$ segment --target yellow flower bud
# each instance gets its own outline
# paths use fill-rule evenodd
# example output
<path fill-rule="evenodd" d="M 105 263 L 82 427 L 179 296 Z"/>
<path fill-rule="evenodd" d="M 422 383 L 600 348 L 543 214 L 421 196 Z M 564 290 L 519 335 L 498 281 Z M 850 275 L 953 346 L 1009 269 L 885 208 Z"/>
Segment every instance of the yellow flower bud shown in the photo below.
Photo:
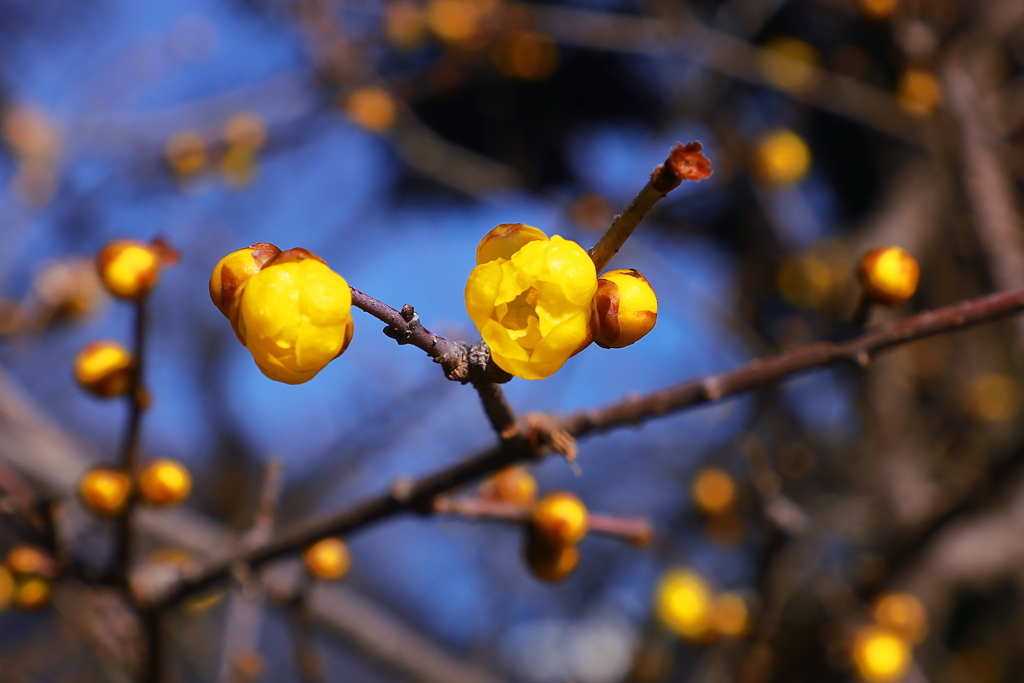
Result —
<path fill-rule="evenodd" d="M 655 607 L 658 617 L 665 626 L 682 637 L 693 640 L 704 639 L 711 626 L 711 591 L 702 577 L 688 569 L 673 569 L 665 574 L 658 585 L 655 596 Z"/>
<path fill-rule="evenodd" d="M 186 498 L 191 490 L 192 482 L 190 474 L 187 468 L 179 462 L 169 459 L 157 459 L 150 463 L 141 473 L 138 484 L 140 497 L 150 505 L 161 507 L 176 505 Z"/>
<path fill-rule="evenodd" d="M 13 598 L 14 605 L 20 609 L 27 611 L 34 611 L 42 609 L 49 604 L 51 589 L 50 581 L 40 577 L 31 577 L 17 584 Z"/>
<path fill-rule="evenodd" d="M 537 228 L 519 223 L 499 224 L 484 236 L 478 244 L 476 255 L 476 264 L 483 264 L 500 258 L 508 260 L 523 246 L 532 241 L 548 239 L 547 235 Z"/>
<path fill-rule="evenodd" d="M 531 473 L 524 467 L 515 466 L 503 469 L 482 486 L 482 493 L 485 497 L 526 507 L 533 506 L 536 500 L 537 490 L 537 482 Z"/>
<path fill-rule="evenodd" d="M 304 552 L 302 557 L 304 566 L 309 574 L 314 577 L 325 580 L 336 580 L 341 578 L 348 572 L 351 562 L 351 557 L 347 546 L 341 538 L 331 537 L 322 540 L 308 547 Z"/>
<path fill-rule="evenodd" d="M 656 322 L 658 303 L 653 288 L 640 272 L 630 269 L 608 271 L 598 279 L 598 287 L 593 302 L 592 324 L 594 328 L 594 342 L 604 348 L 621 348 L 633 344 L 652 330 Z"/>
<path fill-rule="evenodd" d="M 749 611 L 747 603 L 742 595 L 732 592 L 726 592 L 715 597 L 712 603 L 710 621 L 715 632 L 721 636 L 728 638 L 738 638 L 746 635 L 750 627 Z"/>
<path fill-rule="evenodd" d="M 238 292 L 238 336 L 251 353 L 259 369 L 269 378 L 288 384 L 299 384 L 309 380 L 346 349 L 351 339 L 354 326 L 351 314 L 351 293 L 347 282 L 330 268 L 318 257 L 303 249 L 292 249 L 280 253 L 244 282 Z"/>
<path fill-rule="evenodd" d="M 490 349 L 492 358 L 503 370 L 525 379 L 542 379 L 555 373 L 588 339 L 592 300 L 597 288 L 596 271 L 592 260 L 579 245 L 555 235 L 550 240 L 539 238 L 528 240 L 507 258 L 500 255 L 514 247 L 516 241 L 542 233 L 524 226 L 504 236 L 489 234 L 478 249 L 479 258 L 497 257 L 476 266 L 471 273 L 465 289 L 467 312 Z"/>
<path fill-rule="evenodd" d="M 209 291 L 212 302 L 229 320 L 237 336 L 238 310 L 238 293 L 244 283 L 252 276 L 259 272 L 266 263 L 282 251 L 274 245 L 267 243 L 257 243 L 246 248 L 235 251 L 222 258 L 213 269 L 209 283 Z"/>
<path fill-rule="evenodd" d="M 532 527 L 540 537 L 553 544 L 565 545 L 578 543 L 584 538 L 588 530 L 588 515 L 586 507 L 578 497 L 568 492 L 556 492 L 544 497 L 535 507 L 532 518 Z"/>
<path fill-rule="evenodd" d="M 868 626 L 860 629 L 854 637 L 852 652 L 854 665 L 860 677 L 870 683 L 893 683 L 902 680 L 910 666 L 912 659 L 910 644 L 906 639 L 894 632 L 874 626 Z"/>
<path fill-rule="evenodd" d="M 0 567 L 0 612 L 4 611 L 10 605 L 16 590 L 16 586 L 15 581 L 11 573 L 5 567 Z"/>
<path fill-rule="evenodd" d="M 156 247 L 134 240 L 117 240 L 107 244 L 97 255 L 97 265 L 100 278 L 110 293 L 116 297 L 127 300 L 138 301 L 145 297 L 158 281 L 161 268 L 162 255 Z"/>
<path fill-rule="evenodd" d="M 899 306 L 907 302 L 915 293 L 920 275 L 920 268 L 915 258 L 902 248 L 894 246 L 875 248 L 862 257 L 858 269 L 858 276 L 867 296 L 873 301 L 888 306 Z"/>
<path fill-rule="evenodd" d="M 108 398 L 124 394 L 130 387 L 134 366 L 133 358 L 127 349 L 114 341 L 97 341 L 89 344 L 77 354 L 74 363 L 74 375 L 79 384 L 86 390 L 99 397 Z"/>
<path fill-rule="evenodd" d="M 16 576 L 21 577 L 35 575 L 47 576 L 51 573 L 53 566 L 52 561 L 44 550 L 36 546 L 27 544 L 19 544 L 9 551 L 5 561 L 7 568 Z"/>
<path fill-rule="evenodd" d="M 914 596 L 907 593 L 893 592 L 881 596 L 876 602 L 873 609 L 873 615 L 878 625 L 902 636 L 912 643 L 919 643 L 927 632 L 928 624 L 928 616 L 924 605 Z"/>
<path fill-rule="evenodd" d="M 117 516 L 123 512 L 127 504 L 132 488 L 131 481 L 127 473 L 121 471 L 103 467 L 98 467 L 87 472 L 79 482 L 79 495 L 84 505 L 90 510 L 99 515 L 111 517 Z"/>
<path fill-rule="evenodd" d="M 709 467 L 701 470 L 694 479 L 692 485 L 692 496 L 697 507 L 704 513 L 710 515 L 719 515 L 730 511 L 734 508 L 736 501 L 736 486 L 730 474 L 721 468 Z"/>
<path fill-rule="evenodd" d="M 553 583 L 560 581 L 569 575 L 577 567 L 579 560 L 579 551 L 575 544 L 550 543 L 532 530 L 527 533 L 523 552 L 527 565 L 534 576 L 544 581 Z"/>

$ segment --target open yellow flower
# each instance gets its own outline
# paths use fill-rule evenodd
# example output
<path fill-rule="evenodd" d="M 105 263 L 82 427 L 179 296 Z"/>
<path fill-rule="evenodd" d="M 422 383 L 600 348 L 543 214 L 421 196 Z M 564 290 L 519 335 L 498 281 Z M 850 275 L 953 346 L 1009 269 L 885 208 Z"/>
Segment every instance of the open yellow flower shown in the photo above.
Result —
<path fill-rule="evenodd" d="M 526 226 L 510 232 L 508 225 L 502 225 L 485 237 L 478 252 L 479 263 L 471 273 L 465 289 L 467 312 L 491 350 L 491 355 L 497 365 L 511 374 L 526 379 L 544 379 L 560 369 L 566 360 L 591 340 L 589 322 L 592 299 L 597 289 L 597 276 L 594 264 L 584 249 L 574 242 L 555 236 L 549 239 L 537 229 Z M 505 242 L 510 249 L 492 248 Z"/>
<path fill-rule="evenodd" d="M 292 249 L 280 253 L 247 279 L 238 291 L 238 335 L 251 353 L 259 369 L 269 378 L 288 384 L 299 384 L 309 380 L 346 349 L 351 339 L 354 325 L 351 314 L 351 294 L 347 281 L 329 268 L 319 257 L 303 249 Z"/>

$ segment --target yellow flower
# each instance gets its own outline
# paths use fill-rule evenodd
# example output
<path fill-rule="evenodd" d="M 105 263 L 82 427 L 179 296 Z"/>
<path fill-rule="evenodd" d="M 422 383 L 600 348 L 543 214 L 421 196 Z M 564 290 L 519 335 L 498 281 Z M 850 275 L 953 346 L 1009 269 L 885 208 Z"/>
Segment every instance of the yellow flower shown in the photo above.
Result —
<path fill-rule="evenodd" d="M 604 348 L 622 348 L 636 342 L 653 329 L 657 318 L 658 302 L 653 288 L 640 272 L 632 269 L 621 269 L 604 273 L 598 280 L 598 290 L 594 299 L 592 323 L 595 343 Z"/>
<path fill-rule="evenodd" d="M 597 277 L 594 264 L 586 252 L 577 244 L 557 236 L 547 239 L 538 229 L 527 226 L 508 232 L 509 225 L 502 225 L 484 238 L 478 250 L 478 264 L 470 275 L 465 290 L 467 311 L 486 343 L 496 364 L 511 374 L 526 379 L 541 379 L 552 375 L 576 352 L 591 341 L 589 322 L 592 299 L 597 289 Z M 500 231 L 509 237 L 493 235 Z"/>
<path fill-rule="evenodd" d="M 191 490 L 192 482 L 191 476 L 187 468 L 177 461 L 169 459 L 156 459 L 144 469 L 139 478 L 139 492 L 143 500 L 151 505 L 159 507 L 170 506 L 179 503 L 187 497 Z"/>
<path fill-rule="evenodd" d="M 326 580 L 336 580 L 342 578 L 348 571 L 351 564 L 351 557 L 347 546 L 342 539 L 335 537 L 328 537 L 306 548 L 303 554 L 303 562 L 306 569 L 313 577 Z"/>
<path fill-rule="evenodd" d="M 859 264 L 858 276 L 866 294 L 875 302 L 887 306 L 899 306 L 909 301 L 916 291 L 920 275 L 920 268 L 915 258 L 902 248 L 893 246 L 875 248 L 863 256 Z"/>
<path fill-rule="evenodd" d="M 108 398 L 121 395 L 129 390 L 134 369 L 134 361 L 129 351 L 114 341 L 97 341 L 89 344 L 77 354 L 74 363 L 74 374 L 76 379 L 83 388 L 101 398 Z"/>
<path fill-rule="evenodd" d="M 238 335 L 251 353 L 259 369 L 269 378 L 288 384 L 299 384 L 309 380 L 346 349 L 351 339 L 354 325 L 351 314 L 351 293 L 347 282 L 313 254 L 303 249 L 292 249 L 283 252 L 263 266 L 261 270 L 247 279 L 238 291 Z"/>
<path fill-rule="evenodd" d="M 145 297 L 155 285 L 159 278 L 162 259 L 160 248 L 134 240 L 116 240 L 104 246 L 97 256 L 97 266 L 101 280 L 111 294 L 119 298 L 132 301 L 138 301 Z"/>

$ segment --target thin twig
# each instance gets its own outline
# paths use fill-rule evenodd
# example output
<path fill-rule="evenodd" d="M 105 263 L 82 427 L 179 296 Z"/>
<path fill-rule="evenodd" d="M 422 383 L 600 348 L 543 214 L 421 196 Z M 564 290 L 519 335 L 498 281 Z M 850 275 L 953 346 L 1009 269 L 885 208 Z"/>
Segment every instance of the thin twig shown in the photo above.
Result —
<path fill-rule="evenodd" d="M 491 382 L 473 384 L 481 399 L 486 414 L 494 430 L 503 441 L 507 441 L 516 437 L 519 433 L 516 416 L 503 391 L 499 385 Z"/>
<path fill-rule="evenodd" d="M 673 148 L 665 162 L 655 168 L 649 181 L 632 201 L 623 213 L 615 217 L 612 224 L 589 253 L 599 273 L 603 270 L 643 219 L 658 202 L 680 185 L 683 180 L 699 181 L 711 176 L 710 162 L 701 154 L 702 146 L 699 142 L 691 142 L 684 146 L 680 142 Z"/>
<path fill-rule="evenodd" d="M 475 496 L 454 498 L 446 497 L 435 499 L 433 513 L 456 516 L 470 520 L 499 521 L 523 525 L 531 522 L 532 510 L 517 504 Z M 649 520 L 641 517 L 625 517 L 589 512 L 587 516 L 589 532 L 595 534 L 609 537 L 643 547 L 649 545 L 653 538 L 653 529 Z"/>
<path fill-rule="evenodd" d="M 769 385 L 805 370 L 846 361 L 864 368 L 872 355 L 886 349 L 930 336 L 1000 319 L 1024 310 L 1024 287 L 968 300 L 943 308 L 925 312 L 885 325 L 843 344 L 821 342 L 798 348 L 773 358 L 755 360 L 731 372 L 686 382 L 675 387 L 599 409 L 577 413 L 561 420 L 563 431 L 570 436 L 582 436 L 622 426 L 639 424 L 645 420 L 687 408 L 705 404 Z M 477 480 L 513 463 L 539 457 L 552 446 L 549 440 L 532 440 L 527 436 L 524 448 L 497 447 L 436 473 L 327 516 L 308 520 L 286 530 L 264 545 L 244 552 L 239 556 L 215 561 L 155 594 L 140 596 L 140 600 L 152 605 L 170 606 L 227 578 L 234 563 L 241 561 L 254 567 L 297 551 L 320 539 L 334 535 L 350 536 L 353 532 L 396 514 L 414 511 L 429 512 L 437 496 Z"/>

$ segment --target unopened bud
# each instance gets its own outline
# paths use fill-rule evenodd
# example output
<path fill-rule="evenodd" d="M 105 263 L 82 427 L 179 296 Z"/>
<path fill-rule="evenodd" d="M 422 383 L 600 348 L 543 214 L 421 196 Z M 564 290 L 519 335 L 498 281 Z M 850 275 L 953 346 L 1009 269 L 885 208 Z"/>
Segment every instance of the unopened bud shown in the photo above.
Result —
<path fill-rule="evenodd" d="M 335 537 L 330 537 L 313 544 L 305 550 L 302 557 L 304 566 L 309 574 L 316 578 L 326 580 L 336 580 L 341 578 L 348 572 L 351 562 L 351 557 L 347 546 L 342 539 Z"/>
<path fill-rule="evenodd" d="M 13 598 L 14 605 L 18 608 L 27 611 L 36 611 L 44 608 L 49 604 L 51 592 L 51 585 L 47 579 L 39 577 L 31 577 L 17 584 Z"/>
<path fill-rule="evenodd" d="M 920 275 L 920 268 L 915 258 L 905 250 L 896 246 L 876 248 L 863 256 L 858 267 L 858 276 L 867 296 L 873 301 L 888 306 L 899 306 L 907 302 L 915 293 Z"/>
<path fill-rule="evenodd" d="M 164 507 L 178 504 L 188 496 L 191 490 L 192 482 L 190 474 L 187 468 L 179 462 L 169 459 L 157 459 L 148 465 L 142 472 L 139 478 L 139 493 L 142 499 L 148 504 L 159 507 Z"/>
<path fill-rule="evenodd" d="M 594 331 L 594 341 L 603 348 L 620 348 L 633 344 L 652 330 L 656 323 L 658 304 L 653 288 L 640 272 L 630 269 L 608 271 L 598 279 L 598 288 L 593 300 L 593 309 L 591 325 Z"/>
<path fill-rule="evenodd" d="M 93 512 L 99 515 L 107 517 L 115 517 L 119 515 L 125 510 L 131 493 L 132 485 L 128 474 L 122 471 L 103 467 L 98 467 L 87 472 L 79 482 L 79 495 L 84 505 Z"/>
<path fill-rule="evenodd" d="M 134 370 L 134 361 L 129 351 L 116 342 L 103 340 L 90 343 L 77 354 L 74 363 L 74 375 L 79 384 L 85 389 L 98 397 L 107 398 L 123 395 L 130 387 Z"/>
<path fill-rule="evenodd" d="M 53 568 L 52 560 L 42 548 L 28 544 L 19 544 L 10 550 L 5 560 L 6 567 L 17 577 L 38 576 L 46 576 L 50 574 Z"/>
<path fill-rule="evenodd" d="M 221 259 L 214 268 L 209 283 L 209 291 L 212 302 L 230 321 L 237 334 L 238 305 L 237 294 L 244 283 L 255 274 L 271 259 L 281 253 L 280 248 L 268 243 L 257 243 L 246 248 L 234 251 Z"/>
<path fill-rule="evenodd" d="M 546 582 L 559 582 L 573 572 L 579 561 L 579 551 L 575 544 L 563 544 L 550 542 L 541 536 L 535 530 L 531 529 L 527 533 L 523 552 L 527 565 L 534 576 Z"/>
<path fill-rule="evenodd" d="M 100 277 L 107 290 L 116 297 L 131 301 L 139 301 L 149 293 L 159 279 L 163 256 L 159 247 L 134 240 L 116 240 L 107 244 L 97 255 L 97 266 Z"/>
<path fill-rule="evenodd" d="M 477 246 L 476 261 L 478 265 L 502 258 L 508 260 L 524 245 L 532 241 L 549 239 L 545 233 L 534 227 L 519 223 L 500 224 L 486 234 Z"/>
<path fill-rule="evenodd" d="M 588 515 L 586 507 L 578 497 L 568 492 L 556 492 L 545 497 L 536 505 L 532 518 L 532 527 L 538 535 L 551 543 L 565 545 L 578 543 L 584 538 L 588 530 Z"/>
<path fill-rule="evenodd" d="M 533 506 L 536 500 L 537 488 L 537 481 L 526 468 L 519 466 L 512 466 L 502 470 L 484 484 L 481 492 L 484 497 L 526 507 Z"/>

